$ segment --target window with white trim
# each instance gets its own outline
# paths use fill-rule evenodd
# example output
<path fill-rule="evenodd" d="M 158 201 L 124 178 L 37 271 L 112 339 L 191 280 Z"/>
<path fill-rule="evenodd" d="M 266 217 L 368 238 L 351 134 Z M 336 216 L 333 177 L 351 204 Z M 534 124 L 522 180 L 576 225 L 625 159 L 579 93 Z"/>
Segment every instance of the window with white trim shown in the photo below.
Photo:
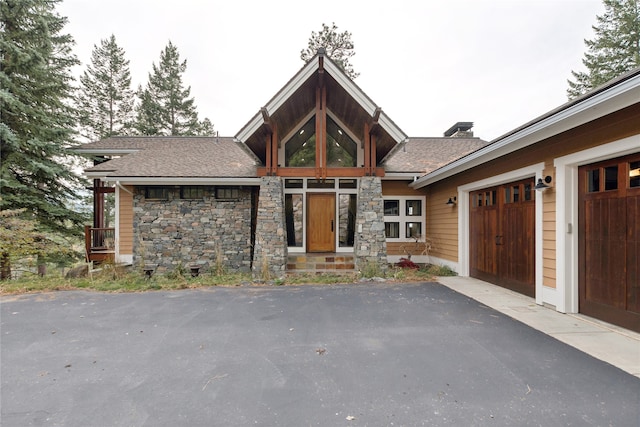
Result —
<path fill-rule="evenodd" d="M 423 240 L 426 232 L 425 212 L 426 200 L 424 197 L 408 196 L 384 196 L 384 211 L 385 235 L 388 241 L 418 241 Z"/>

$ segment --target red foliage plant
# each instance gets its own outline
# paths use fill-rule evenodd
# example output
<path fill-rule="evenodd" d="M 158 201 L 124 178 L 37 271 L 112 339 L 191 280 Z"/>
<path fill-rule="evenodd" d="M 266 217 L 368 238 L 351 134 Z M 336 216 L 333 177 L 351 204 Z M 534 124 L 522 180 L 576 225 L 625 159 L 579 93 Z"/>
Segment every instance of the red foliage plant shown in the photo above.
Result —
<path fill-rule="evenodd" d="M 419 269 L 419 266 L 415 263 L 409 259 L 404 257 L 400 259 L 398 263 L 396 263 L 397 266 L 402 268 Z"/>

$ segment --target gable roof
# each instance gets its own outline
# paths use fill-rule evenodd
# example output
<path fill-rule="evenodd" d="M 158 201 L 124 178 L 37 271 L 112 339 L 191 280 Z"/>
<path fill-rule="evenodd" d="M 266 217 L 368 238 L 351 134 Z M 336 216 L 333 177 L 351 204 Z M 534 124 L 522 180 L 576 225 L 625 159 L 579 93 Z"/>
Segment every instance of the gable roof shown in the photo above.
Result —
<path fill-rule="evenodd" d="M 84 145 L 75 150 L 83 154 L 123 155 L 85 170 L 86 176 L 106 178 L 112 180 L 119 178 L 163 178 L 257 178 L 256 169 L 257 159 L 231 137 L 193 137 L 177 136 L 175 137 L 113 137 Z"/>
<path fill-rule="evenodd" d="M 488 142 L 476 137 L 467 138 L 461 137 L 436 137 L 432 138 L 410 138 L 392 151 L 383 165 L 387 173 L 410 173 L 414 175 L 422 175 L 427 174 L 453 161 L 471 153 L 489 144 Z"/>
<path fill-rule="evenodd" d="M 283 137 L 295 129 L 302 119 L 314 110 L 316 103 L 315 98 L 318 79 L 322 79 L 327 87 L 327 108 L 331 111 L 356 135 L 360 136 L 364 135 L 363 125 L 367 122 L 371 123 L 376 119 L 379 126 L 377 145 L 379 160 L 385 157 L 393 147 L 407 138 L 406 134 L 329 58 L 322 50 L 306 63 L 264 107 L 254 115 L 235 137 L 249 146 L 251 150 L 259 156 L 264 149 L 266 130 L 266 120 L 270 120 L 278 125 L 278 134 Z"/>

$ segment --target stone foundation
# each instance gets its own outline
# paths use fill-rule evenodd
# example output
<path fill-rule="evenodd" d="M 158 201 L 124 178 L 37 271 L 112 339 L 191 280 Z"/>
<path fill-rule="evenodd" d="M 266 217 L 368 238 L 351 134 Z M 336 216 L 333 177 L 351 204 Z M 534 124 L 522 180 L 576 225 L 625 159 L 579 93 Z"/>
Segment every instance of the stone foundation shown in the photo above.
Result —
<path fill-rule="evenodd" d="M 213 187 L 205 189 L 204 199 L 180 199 L 180 187 L 169 187 L 167 200 L 146 200 L 143 186 L 135 189 L 133 201 L 134 207 L 133 227 L 134 231 L 134 265 L 140 267 L 151 264 L 156 266 L 156 271 L 160 273 L 167 272 L 180 268 L 188 269 L 193 263 L 201 266 L 201 272 L 221 266 L 228 271 L 240 271 L 249 272 L 251 267 L 251 189 L 239 189 L 237 199 L 229 200 L 221 200 L 215 199 Z"/>
<path fill-rule="evenodd" d="M 285 276 L 288 255 L 284 200 L 283 181 L 281 177 L 267 176 L 261 178 L 261 182 L 257 210 L 256 231 L 252 272 L 254 278 L 266 280 L 281 278 Z"/>
<path fill-rule="evenodd" d="M 387 253 L 384 220 L 384 202 L 383 202 L 381 181 L 380 177 L 363 177 L 360 181 L 360 185 L 358 191 L 358 200 L 356 222 L 356 229 L 354 247 L 357 268 L 361 271 L 369 265 L 376 265 L 380 268 L 381 272 L 385 272 L 388 266 L 387 261 Z"/>

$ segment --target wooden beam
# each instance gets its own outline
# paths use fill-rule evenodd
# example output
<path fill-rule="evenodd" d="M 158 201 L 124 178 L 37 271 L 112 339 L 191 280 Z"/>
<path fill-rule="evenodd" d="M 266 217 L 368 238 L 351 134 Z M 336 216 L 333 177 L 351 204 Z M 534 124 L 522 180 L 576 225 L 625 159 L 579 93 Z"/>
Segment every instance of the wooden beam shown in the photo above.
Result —
<path fill-rule="evenodd" d="M 318 180 L 321 176 L 322 158 L 321 143 L 322 121 L 321 114 L 320 114 L 322 106 L 321 88 L 318 86 L 316 89 L 316 96 L 315 119 L 315 134 L 316 144 L 315 169 L 316 173 L 315 175 Z"/>
<path fill-rule="evenodd" d="M 104 194 L 101 190 L 104 183 L 99 179 L 93 179 L 93 228 L 104 228 Z"/>
<path fill-rule="evenodd" d="M 271 175 L 272 169 L 272 133 L 267 133 L 265 137 L 266 153 L 266 160 L 267 176 Z"/>
<path fill-rule="evenodd" d="M 364 175 L 367 176 L 371 173 L 370 155 L 370 149 L 371 145 L 370 140 L 371 137 L 368 123 L 364 123 L 364 139 L 363 137 L 364 142 Z"/>
<path fill-rule="evenodd" d="M 272 133 L 273 132 L 271 120 L 270 116 L 266 108 L 267 107 L 261 107 L 260 111 L 262 115 L 265 127 L 268 133 Z"/>
<path fill-rule="evenodd" d="M 376 134 L 371 134 L 371 157 L 370 164 L 372 175 L 376 175 L 377 169 L 376 171 L 377 166 L 376 153 L 377 149 L 376 147 L 377 141 Z"/>
<path fill-rule="evenodd" d="M 321 103 L 321 108 L 322 124 L 321 128 L 322 136 L 321 141 L 322 161 L 322 179 L 326 178 L 327 174 L 326 170 L 327 168 L 327 134 L 326 127 L 327 119 L 326 121 L 327 113 L 326 106 L 327 88 L 323 85 L 321 89 L 322 98 Z"/>
<path fill-rule="evenodd" d="M 379 119 L 381 112 L 382 111 L 380 107 L 377 107 L 372 117 L 374 123 L 376 123 L 380 120 Z"/>
<path fill-rule="evenodd" d="M 379 119 L 381 112 L 382 111 L 380 107 L 377 107 L 372 117 L 371 122 L 369 133 L 375 133 L 377 130 L 379 126 Z"/>
<path fill-rule="evenodd" d="M 115 193 L 115 188 L 113 187 L 99 187 L 95 190 L 99 193 L 105 194 L 110 193 Z"/>
<path fill-rule="evenodd" d="M 342 167 L 328 167 L 326 170 L 326 178 L 355 177 L 360 177 L 365 176 L 365 172 L 363 168 L 357 167 L 350 168 Z M 317 178 L 314 168 L 295 167 L 279 168 L 276 175 L 286 177 L 298 177 Z M 384 168 L 380 167 L 372 170 L 371 174 L 377 176 L 385 176 Z M 267 176 L 267 167 L 257 167 L 257 177 Z"/>
<path fill-rule="evenodd" d="M 278 146 L 279 146 L 278 142 L 277 127 L 275 123 L 274 123 L 272 128 L 271 141 L 272 156 L 271 157 L 272 163 L 272 167 L 271 169 L 272 175 L 276 175 L 278 168 Z"/>

